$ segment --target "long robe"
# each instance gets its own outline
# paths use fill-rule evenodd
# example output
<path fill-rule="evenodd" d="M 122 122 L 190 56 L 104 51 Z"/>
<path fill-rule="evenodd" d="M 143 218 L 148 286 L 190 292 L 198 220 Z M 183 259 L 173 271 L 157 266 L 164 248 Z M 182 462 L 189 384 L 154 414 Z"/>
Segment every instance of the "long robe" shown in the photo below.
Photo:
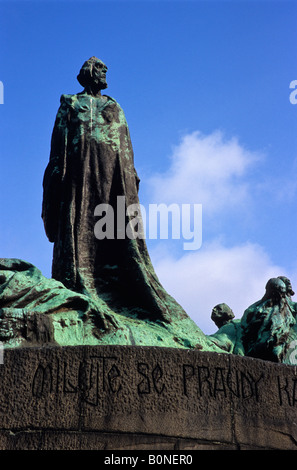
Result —
<path fill-rule="evenodd" d="M 98 218 L 94 215 L 95 207 L 101 204 L 109 204 L 114 210 L 114 220 L 117 221 L 117 196 L 125 196 L 126 205 L 139 204 L 138 193 L 139 179 L 135 170 L 133 152 L 128 127 L 123 110 L 115 100 L 107 96 L 96 98 L 83 92 L 75 95 L 62 95 L 52 135 L 50 160 L 45 172 L 43 184 L 44 189 L 42 215 L 46 233 L 50 241 L 54 243 L 52 277 L 60 281 L 69 289 L 103 299 L 115 311 L 129 311 L 141 318 L 169 322 L 172 315 L 184 318 L 186 314 L 179 304 L 167 293 L 160 283 L 153 268 L 144 239 L 138 238 L 119 238 L 116 226 L 114 239 L 97 239 L 93 231 Z M 130 221 L 126 215 L 125 226 Z"/>
<path fill-rule="evenodd" d="M 244 349 L 244 355 L 259 358 L 276 362 L 284 362 L 290 346 L 290 339 L 293 335 L 293 329 L 296 324 L 296 303 L 291 301 L 287 296 L 277 302 L 267 297 L 253 304 L 245 311 L 241 320 L 242 336 L 242 342 Z"/>

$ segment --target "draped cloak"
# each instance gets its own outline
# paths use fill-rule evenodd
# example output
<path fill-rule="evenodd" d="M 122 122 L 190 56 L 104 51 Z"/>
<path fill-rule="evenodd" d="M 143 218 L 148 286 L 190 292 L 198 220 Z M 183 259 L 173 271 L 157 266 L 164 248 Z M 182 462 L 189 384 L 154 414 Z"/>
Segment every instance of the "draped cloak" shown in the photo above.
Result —
<path fill-rule="evenodd" d="M 134 157 L 128 127 L 123 110 L 115 100 L 107 96 L 95 97 L 83 92 L 73 95 L 62 95 L 52 135 L 50 159 L 44 175 L 42 214 L 46 233 L 49 240 L 54 243 L 52 271 L 52 277 L 60 281 L 68 288 L 80 293 L 103 299 L 114 311 L 123 311 L 123 307 L 136 313 L 138 317 L 169 322 L 172 316 L 183 318 L 187 315 L 181 307 L 166 291 L 160 283 L 153 268 L 144 239 L 119 236 L 120 228 L 115 226 L 114 239 L 97 239 L 93 230 L 98 219 L 95 214 L 95 208 L 100 204 L 108 204 L 114 209 L 114 220 L 117 221 L 117 196 L 125 196 L 125 205 L 139 204 L 138 193 L 139 180 L 134 165 Z M 130 218 L 125 214 L 125 227 Z"/>

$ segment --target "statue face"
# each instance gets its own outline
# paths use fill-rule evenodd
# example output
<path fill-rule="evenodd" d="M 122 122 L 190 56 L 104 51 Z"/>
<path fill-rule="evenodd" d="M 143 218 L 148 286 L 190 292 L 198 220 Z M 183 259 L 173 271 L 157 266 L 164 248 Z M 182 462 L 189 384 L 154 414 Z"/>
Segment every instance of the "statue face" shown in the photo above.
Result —
<path fill-rule="evenodd" d="M 292 296 L 296 293 L 293 290 L 291 282 L 288 278 L 284 276 L 280 276 L 279 279 L 280 279 L 285 283 L 287 292 L 288 295 Z"/>
<path fill-rule="evenodd" d="M 266 286 L 266 293 L 268 297 L 269 298 L 274 302 L 279 302 L 281 298 L 284 298 L 287 291 L 287 288 L 284 282 L 279 278 L 271 278 L 268 282 Z"/>
<path fill-rule="evenodd" d="M 106 76 L 107 68 L 107 67 L 102 61 L 98 60 L 93 64 L 92 69 L 92 78 L 95 84 L 100 85 L 100 88 L 103 89 L 107 88 Z"/>

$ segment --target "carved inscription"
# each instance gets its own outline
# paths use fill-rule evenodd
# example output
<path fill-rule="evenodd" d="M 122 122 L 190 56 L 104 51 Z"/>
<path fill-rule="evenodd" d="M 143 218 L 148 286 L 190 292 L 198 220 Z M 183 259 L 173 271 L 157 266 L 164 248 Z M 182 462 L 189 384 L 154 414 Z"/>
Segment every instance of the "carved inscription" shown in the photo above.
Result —
<path fill-rule="evenodd" d="M 277 379 L 279 398 L 280 405 L 285 405 L 294 406 L 297 402 L 297 378 L 293 378 L 289 379 L 287 377 L 283 378 L 282 378 L 278 376 Z"/>
<path fill-rule="evenodd" d="M 32 384 L 32 393 L 33 397 L 40 398 L 52 393 L 61 394 L 76 394 L 80 396 L 80 399 L 94 406 L 98 406 L 100 397 L 105 394 L 119 394 L 125 384 L 127 385 L 127 378 L 125 373 L 120 367 L 118 359 L 112 356 L 92 356 L 86 361 L 81 361 L 75 364 L 75 368 L 71 363 L 57 361 L 55 364 L 46 364 L 40 363 L 37 368 L 33 377 Z M 137 375 L 136 390 L 139 395 L 154 394 L 161 395 L 164 391 L 165 387 L 163 370 L 159 364 L 150 364 L 143 362 L 137 362 L 133 371 Z"/>
<path fill-rule="evenodd" d="M 211 397 L 215 398 L 220 395 L 226 397 L 230 394 L 238 398 L 244 399 L 253 398 L 257 401 L 259 400 L 259 384 L 263 378 L 263 374 L 255 378 L 252 374 L 243 372 L 238 370 L 231 370 L 226 368 L 218 367 L 211 368 L 207 366 L 196 366 L 189 364 L 183 364 L 183 393 L 187 396 L 194 394 L 198 397 Z"/>
<path fill-rule="evenodd" d="M 147 363 L 138 363 L 137 370 L 143 378 L 138 385 L 138 394 L 149 394 L 153 388 L 160 395 L 164 390 L 165 385 L 162 381 L 163 373 L 162 368 L 157 364 L 154 368 L 150 367 Z"/>
<path fill-rule="evenodd" d="M 41 396 L 45 393 L 49 393 L 52 392 L 53 386 L 53 377 L 52 368 L 50 365 L 44 366 L 40 364 L 39 365 L 34 376 L 32 386 L 32 392 L 33 396 Z"/>
<path fill-rule="evenodd" d="M 73 367 L 70 363 L 57 361 L 56 364 L 39 364 L 35 372 L 32 383 L 32 393 L 34 397 L 41 397 L 51 393 L 78 394 L 82 400 L 94 406 L 98 406 L 98 400 L 103 393 L 117 394 L 121 389 L 121 374 L 117 364 L 117 357 L 92 356 L 88 361 L 81 361 Z"/>
<path fill-rule="evenodd" d="M 157 398 L 169 392 L 174 387 L 179 397 L 183 400 L 227 400 L 231 398 L 239 400 L 252 400 L 256 402 L 261 402 L 261 397 L 268 387 L 277 403 L 281 406 L 297 406 L 297 378 L 278 376 L 272 381 L 261 372 L 256 373 L 245 369 L 244 371 L 238 368 L 218 367 L 196 363 L 183 363 L 175 370 L 153 361 L 154 362 L 135 361 L 126 370 L 120 359 L 114 356 L 90 356 L 87 360 L 65 361 L 56 360 L 51 363 L 39 363 L 32 378 L 32 395 L 37 399 L 44 399 L 50 394 L 61 394 L 77 396 L 82 401 L 92 406 L 98 406 L 107 395 L 118 397 L 123 392 L 133 393 L 139 397 L 153 395 Z"/>

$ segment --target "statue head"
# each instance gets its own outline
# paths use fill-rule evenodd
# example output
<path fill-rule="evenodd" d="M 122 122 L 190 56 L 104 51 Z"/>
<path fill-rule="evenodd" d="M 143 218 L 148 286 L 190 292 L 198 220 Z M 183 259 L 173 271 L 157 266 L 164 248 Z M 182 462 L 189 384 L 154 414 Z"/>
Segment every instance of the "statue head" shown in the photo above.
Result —
<path fill-rule="evenodd" d="M 231 321 L 235 316 L 233 312 L 230 307 L 226 304 L 224 303 L 220 303 L 214 307 L 212 311 L 211 318 L 214 322 L 218 328 L 220 328 Z"/>
<path fill-rule="evenodd" d="M 283 276 L 279 276 L 278 279 L 281 279 L 284 283 L 286 286 L 286 291 L 287 295 L 291 297 L 291 296 L 295 295 L 295 292 L 293 291 L 291 282 L 287 277 Z"/>
<path fill-rule="evenodd" d="M 277 303 L 283 298 L 284 298 L 287 292 L 287 287 L 283 280 L 279 278 L 270 278 L 266 285 L 266 292 L 264 297 L 265 299 L 269 299 L 273 301 L 273 303 Z"/>
<path fill-rule="evenodd" d="M 107 67 L 102 61 L 97 58 L 93 56 L 84 63 L 77 77 L 78 82 L 82 85 L 85 89 L 94 87 L 99 89 L 99 90 L 107 88 L 106 75 Z"/>

